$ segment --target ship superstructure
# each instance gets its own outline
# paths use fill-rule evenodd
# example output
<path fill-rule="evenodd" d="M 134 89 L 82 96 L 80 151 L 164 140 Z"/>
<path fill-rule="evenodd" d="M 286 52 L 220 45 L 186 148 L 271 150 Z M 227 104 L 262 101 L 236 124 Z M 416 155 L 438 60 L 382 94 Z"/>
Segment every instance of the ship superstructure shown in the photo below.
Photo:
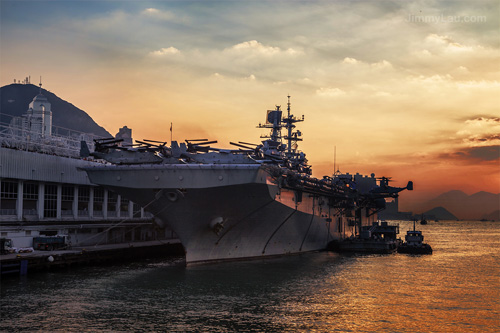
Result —
<path fill-rule="evenodd" d="M 303 121 L 305 117 L 297 118 L 291 114 L 290 98 L 288 99 L 287 114 L 284 116 L 280 106 L 268 111 L 265 124 L 259 124 L 258 128 L 268 128 L 270 132 L 259 145 L 244 142 L 230 143 L 239 148 L 230 150 L 211 147 L 217 141 L 199 140 L 186 140 L 185 144 L 173 141 L 169 148 L 166 143 L 154 144 L 150 141 L 142 141 L 142 146 L 130 148 L 117 147 L 115 142 L 97 142 L 98 150 L 91 154 L 118 164 L 84 168 L 92 182 L 117 192 L 147 208 L 156 218 L 158 223 L 169 227 L 178 235 L 185 249 L 187 263 L 241 259 L 298 253 L 325 249 L 329 241 L 350 236 L 364 225 L 371 225 L 376 219 L 376 212 L 384 208 L 385 198 L 397 196 L 400 191 L 413 188 L 411 182 L 404 188 L 390 187 L 384 179 L 378 185 L 374 176 L 369 177 L 345 175 L 326 176 L 320 179 L 311 176 L 311 170 L 304 153 L 298 150 L 297 142 L 301 140 L 301 131 L 294 131 L 295 123 Z"/>

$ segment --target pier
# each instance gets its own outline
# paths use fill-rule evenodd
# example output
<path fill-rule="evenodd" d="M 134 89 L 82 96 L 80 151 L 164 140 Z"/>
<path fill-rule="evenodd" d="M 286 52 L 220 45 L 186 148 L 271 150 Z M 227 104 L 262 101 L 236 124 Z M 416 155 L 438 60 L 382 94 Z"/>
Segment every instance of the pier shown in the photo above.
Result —
<path fill-rule="evenodd" d="M 92 265 L 122 262 L 148 258 L 154 258 L 184 255 L 184 249 L 179 240 L 173 239 L 172 240 L 135 242 L 131 243 L 109 244 L 84 247 L 75 247 L 65 250 L 41 251 L 35 251 L 28 253 L 16 253 L 0 255 L 0 273 L 2 277 L 9 275 L 13 276 L 18 275 L 23 276 L 34 272 L 83 265 Z"/>

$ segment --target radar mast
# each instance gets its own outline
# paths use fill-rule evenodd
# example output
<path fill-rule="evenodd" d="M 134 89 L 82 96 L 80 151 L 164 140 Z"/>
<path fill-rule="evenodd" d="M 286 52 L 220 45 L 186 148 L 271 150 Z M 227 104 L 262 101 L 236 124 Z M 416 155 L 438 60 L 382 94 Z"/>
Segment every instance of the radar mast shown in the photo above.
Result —
<path fill-rule="evenodd" d="M 310 168 L 307 164 L 307 160 L 304 153 L 298 151 L 297 146 L 297 142 L 302 140 L 302 133 L 298 130 L 294 132 L 293 130 L 296 126 L 295 123 L 304 121 L 304 116 L 297 118 L 291 113 L 291 106 L 290 97 L 288 94 L 287 111 L 287 115 L 283 117 L 281 107 L 277 105 L 275 110 L 268 110 L 265 124 L 259 124 L 258 128 L 271 128 L 271 134 L 261 136 L 261 138 L 267 138 L 267 140 L 262 141 L 263 147 L 264 155 L 271 155 L 275 157 L 279 157 L 284 161 L 286 161 L 286 165 L 290 168 L 309 174 L 311 173 Z M 280 131 L 284 128 L 287 130 L 286 135 L 283 137 Z M 283 143 L 283 139 L 286 140 L 286 144 Z"/>

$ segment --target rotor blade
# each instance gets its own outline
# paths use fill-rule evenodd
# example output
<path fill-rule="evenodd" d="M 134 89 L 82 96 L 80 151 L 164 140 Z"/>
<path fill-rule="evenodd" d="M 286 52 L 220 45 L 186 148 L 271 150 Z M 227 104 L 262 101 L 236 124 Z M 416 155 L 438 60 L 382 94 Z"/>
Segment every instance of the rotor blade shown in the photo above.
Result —
<path fill-rule="evenodd" d="M 166 145 L 167 142 L 152 140 L 147 139 L 143 139 L 143 141 L 150 142 L 159 143 L 163 145 Z"/>
<path fill-rule="evenodd" d="M 135 141 L 137 142 L 147 146 L 154 146 L 150 143 L 138 140 Z"/>
<path fill-rule="evenodd" d="M 208 139 L 186 139 L 185 141 L 189 143 L 189 142 L 202 141 L 208 141 Z"/>
<path fill-rule="evenodd" d="M 113 138 L 115 137 L 110 137 L 108 138 L 98 138 L 93 140 L 96 141 L 102 141 L 113 140 L 117 139 L 116 140 L 122 140 L 120 139 Z"/>
<path fill-rule="evenodd" d="M 105 144 L 109 144 L 121 142 L 124 140 L 122 139 L 106 138 L 108 139 L 95 139 L 94 141 L 97 143 L 105 145 Z"/>
<path fill-rule="evenodd" d="M 244 142 L 239 141 L 238 143 L 243 144 L 254 146 L 258 146 L 260 145 L 256 144 Z"/>
<path fill-rule="evenodd" d="M 253 148 L 251 147 L 245 146 L 237 143 L 231 142 L 230 143 L 230 144 L 238 147 L 244 148 L 249 150 L 253 150 Z"/>
<path fill-rule="evenodd" d="M 193 144 L 196 146 L 206 145 L 214 143 L 217 143 L 217 141 L 209 141 L 205 142 L 197 143 Z"/>

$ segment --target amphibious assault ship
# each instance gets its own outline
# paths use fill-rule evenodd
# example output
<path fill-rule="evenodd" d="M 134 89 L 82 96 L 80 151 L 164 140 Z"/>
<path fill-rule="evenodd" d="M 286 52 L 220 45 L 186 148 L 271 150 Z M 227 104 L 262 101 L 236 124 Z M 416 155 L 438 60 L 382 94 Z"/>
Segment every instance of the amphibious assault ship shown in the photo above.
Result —
<path fill-rule="evenodd" d="M 187 264 L 214 261 L 256 258 L 300 253 L 325 249 L 330 241 L 351 236 L 364 225 L 371 225 L 376 219 L 376 213 L 385 207 L 385 198 L 397 197 L 399 192 L 405 189 L 412 190 L 412 181 L 405 187 L 391 187 L 384 176 L 378 184 L 373 174 L 369 176 L 336 174 L 319 179 L 311 176 L 311 167 L 307 162 L 305 154 L 297 149 L 297 142 L 302 140 L 300 131 L 294 131 L 295 124 L 304 120 L 304 116 L 297 118 L 291 114 L 290 100 L 289 96 L 285 115 L 280 106 L 267 111 L 266 122 L 257 127 L 271 130 L 261 143 L 231 142 L 238 149 L 222 149 L 209 146 L 218 141 L 198 140 L 187 140 L 181 144 L 173 140 L 170 144 L 150 140 L 138 141 L 140 146 L 120 147 L 114 139 L 96 141 L 96 150 L 91 154 L 83 144 L 82 154 L 106 159 L 115 164 L 83 168 L 88 174 L 91 182 L 101 185 L 122 195 L 139 204 L 154 215 L 159 226 L 167 226 L 177 234 L 185 248 Z"/>

